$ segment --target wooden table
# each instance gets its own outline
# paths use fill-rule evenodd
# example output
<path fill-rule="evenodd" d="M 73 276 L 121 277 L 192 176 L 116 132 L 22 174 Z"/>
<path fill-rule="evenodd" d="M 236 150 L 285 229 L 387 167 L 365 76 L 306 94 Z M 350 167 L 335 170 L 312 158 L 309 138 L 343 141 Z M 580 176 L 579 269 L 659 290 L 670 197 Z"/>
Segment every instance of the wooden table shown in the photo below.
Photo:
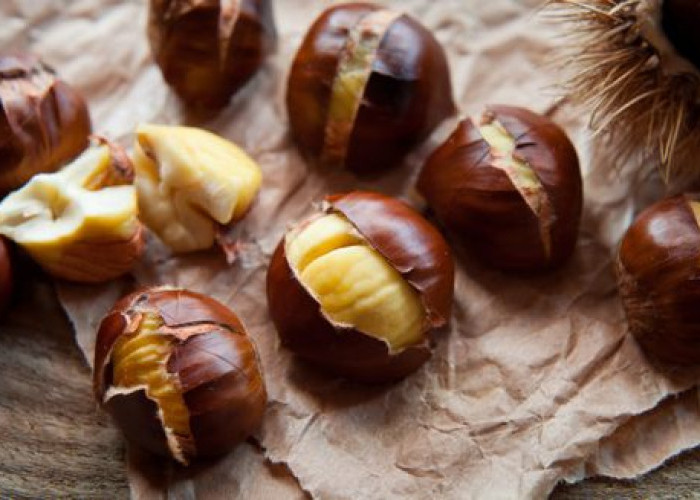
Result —
<path fill-rule="evenodd" d="M 27 498 L 65 497 L 78 498 L 127 498 L 129 493 L 124 470 L 124 450 L 121 438 L 105 416 L 97 408 L 92 398 L 90 373 L 73 341 L 71 328 L 55 297 L 52 286 L 39 272 L 29 270 L 16 294 L 15 302 L 0 326 L 0 498 Z M 684 454 L 641 480 L 628 482 L 594 479 L 572 486 L 560 484 L 551 497 L 556 500 L 602 498 L 648 498 L 687 499 L 700 498 L 700 449 Z"/>

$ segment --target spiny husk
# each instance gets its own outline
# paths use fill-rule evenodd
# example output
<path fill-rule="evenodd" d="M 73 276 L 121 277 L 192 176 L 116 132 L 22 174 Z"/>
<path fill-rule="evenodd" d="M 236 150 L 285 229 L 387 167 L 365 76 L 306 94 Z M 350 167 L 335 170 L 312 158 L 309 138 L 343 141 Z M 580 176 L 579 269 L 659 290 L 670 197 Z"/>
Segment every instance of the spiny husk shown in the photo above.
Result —
<path fill-rule="evenodd" d="M 700 175 L 700 170 L 691 159 L 700 153 L 700 71 L 678 54 L 660 28 L 661 4 L 660 0 L 549 0 L 545 11 L 548 17 L 560 25 L 563 40 L 561 57 L 558 61 L 566 76 L 562 86 L 568 96 L 591 109 L 590 127 L 597 133 L 607 133 L 615 150 L 623 157 L 645 159 L 656 156 L 665 181 L 687 181 Z"/>

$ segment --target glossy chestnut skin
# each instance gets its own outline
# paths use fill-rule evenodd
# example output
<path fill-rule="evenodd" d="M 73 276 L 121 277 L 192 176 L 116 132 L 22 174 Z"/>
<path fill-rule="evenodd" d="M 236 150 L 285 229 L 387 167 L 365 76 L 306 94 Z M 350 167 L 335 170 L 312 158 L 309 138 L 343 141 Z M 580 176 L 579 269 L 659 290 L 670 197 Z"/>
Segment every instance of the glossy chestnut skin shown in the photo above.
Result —
<path fill-rule="evenodd" d="M 448 67 L 443 49 L 430 32 L 414 19 L 404 14 L 392 23 L 380 43 L 351 133 L 344 167 L 359 174 L 372 174 L 397 165 L 407 153 L 443 120 L 455 111 Z M 325 130 L 334 80 L 340 59 L 348 39 L 348 32 L 370 13 L 381 10 L 379 6 L 366 3 L 348 3 L 334 6 L 325 11 L 309 29 L 295 57 L 288 80 L 287 105 L 292 135 L 304 156 L 320 164 L 325 136 Z"/>
<path fill-rule="evenodd" d="M 10 299 L 13 287 L 13 277 L 11 257 L 7 241 L 4 238 L 0 237 L 0 314 L 4 311 Z"/>
<path fill-rule="evenodd" d="M 88 137 L 91 131 L 90 118 L 85 101 L 77 91 L 56 77 L 55 72 L 32 55 L 26 54 L 0 55 L 0 196 L 21 186 L 37 173 L 54 171 L 80 153 L 88 144 Z"/>
<path fill-rule="evenodd" d="M 233 94 L 246 84 L 258 70 L 267 54 L 274 48 L 276 37 L 271 0 L 236 0 L 229 2 L 218 0 L 150 0 L 148 35 L 154 57 L 162 72 L 165 80 L 186 104 L 207 108 L 218 108 L 227 104 Z"/>
<path fill-rule="evenodd" d="M 577 155 L 573 145 L 563 130 L 549 119 L 522 108 L 506 106 L 489 106 L 485 112 L 495 117 L 515 140 L 514 156 L 526 161 L 535 173 L 549 202 L 551 215 L 544 220 L 550 235 L 550 250 L 548 256 L 541 234 L 540 221 L 504 171 L 494 166 L 495 158 L 472 120 L 463 120 L 446 142 L 433 153 L 421 171 L 416 188 L 425 198 L 437 217 L 459 242 L 470 249 L 487 264 L 498 269 L 527 272 L 549 269 L 561 265 L 572 253 L 575 248 L 581 216 L 583 195 L 581 174 Z"/>
<path fill-rule="evenodd" d="M 94 391 L 97 401 L 112 417 L 128 441 L 155 454 L 172 457 L 161 422 L 157 416 L 158 406 L 143 390 L 136 390 L 127 394 L 108 395 L 108 390 L 112 387 L 112 350 L 118 339 L 128 331 L 132 331 L 142 311 L 156 311 L 177 342 L 166 364 L 167 371 L 177 376 L 184 401 L 189 413 L 190 439 L 186 444 L 186 460 L 224 454 L 255 431 L 260 425 L 266 405 L 266 393 L 256 350 L 238 317 L 228 308 L 211 298 L 188 290 L 165 288 L 152 288 L 135 292 L 120 299 L 101 322 L 97 336 L 95 355 Z"/>
<path fill-rule="evenodd" d="M 700 268 L 700 229 L 688 201 L 699 201 L 700 196 L 685 194 L 660 201 L 643 211 L 626 232 L 620 246 L 617 261 L 618 283 L 630 330 L 647 356 L 664 364 L 677 364 L 681 365 L 700 364 Z"/>
<path fill-rule="evenodd" d="M 391 354 L 386 343 L 355 329 L 337 328 L 321 313 L 319 304 L 296 278 L 285 254 L 284 237 L 274 252 L 267 274 L 267 296 L 270 313 L 283 345 L 304 360 L 331 373 L 362 382 L 379 383 L 399 380 L 418 369 L 430 356 L 430 337 L 434 330 L 445 325 L 449 320 L 454 288 L 454 267 L 449 247 L 438 231 L 418 213 L 399 200 L 373 192 L 353 192 L 326 197 L 328 211 L 341 213 L 350 221 L 371 246 L 385 258 L 419 294 L 427 315 L 424 341 L 408 347 L 397 353 Z"/>
<path fill-rule="evenodd" d="M 696 68 L 700 70 L 700 33 L 697 28 L 698 23 L 700 20 L 700 3 L 695 0 L 663 0 L 661 17 L 663 30 L 671 43 L 678 52 L 692 63 Z"/>

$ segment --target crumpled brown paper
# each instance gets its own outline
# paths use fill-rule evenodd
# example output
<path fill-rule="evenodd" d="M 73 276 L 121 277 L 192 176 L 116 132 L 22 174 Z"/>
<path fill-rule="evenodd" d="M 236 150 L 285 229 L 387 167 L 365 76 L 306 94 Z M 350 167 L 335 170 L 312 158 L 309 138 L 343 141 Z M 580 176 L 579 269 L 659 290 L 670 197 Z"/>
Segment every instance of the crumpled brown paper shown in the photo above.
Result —
<path fill-rule="evenodd" d="M 253 212 L 235 229 L 243 247 L 237 263 L 229 267 L 218 250 L 174 258 L 154 237 L 149 238 L 148 253 L 133 275 L 139 284 L 173 284 L 209 294 L 231 306 L 241 316 L 260 349 L 270 400 L 264 424 L 257 437 L 221 460 L 185 470 L 131 450 L 128 472 L 134 498 L 153 498 L 167 493 L 173 498 L 293 498 L 307 495 L 323 498 L 524 498 L 545 496 L 559 480 L 576 481 L 595 474 L 629 478 L 644 473 L 680 451 L 700 443 L 700 401 L 698 372 L 663 376 L 651 369 L 626 331 L 611 264 L 614 247 L 640 204 L 660 195 L 654 180 L 635 176 L 585 130 L 586 113 L 555 100 L 551 88 L 559 74 L 547 66 L 557 44 L 552 28 L 536 22 L 538 1 L 418 0 L 382 2 L 412 14 L 433 30 L 448 52 L 456 100 L 463 114 L 476 113 L 484 103 L 509 103 L 549 113 L 570 132 L 582 159 L 586 193 L 584 221 L 576 254 L 567 267 L 542 277 L 512 277 L 485 268 L 459 250 L 452 326 L 446 328 L 428 365 L 401 383 L 387 387 L 362 387 L 322 375 L 300 363 L 279 347 L 267 310 L 264 289 L 266 263 L 287 225 L 309 213 L 324 194 L 353 189 L 373 189 L 413 200 L 412 183 L 424 157 L 451 129 L 447 123 L 400 167 L 375 182 L 360 181 L 343 172 L 320 172 L 308 169 L 290 142 L 283 100 L 287 68 L 306 28 L 328 3 L 320 0 L 280 0 L 275 3 L 280 38 L 278 50 L 262 71 L 219 115 L 203 120 L 187 116 L 151 61 L 144 32 L 145 2 L 108 0 L 38 1 L 11 0 L 0 5 L 0 46 L 30 49 L 42 56 L 88 96 L 96 131 L 129 144 L 137 122 L 186 123 L 207 127 L 240 144 L 260 163 L 266 180 Z M 90 363 L 96 324 L 117 296 L 135 285 L 129 278 L 97 288 L 59 284 L 60 297 L 76 329 L 76 338 Z"/>

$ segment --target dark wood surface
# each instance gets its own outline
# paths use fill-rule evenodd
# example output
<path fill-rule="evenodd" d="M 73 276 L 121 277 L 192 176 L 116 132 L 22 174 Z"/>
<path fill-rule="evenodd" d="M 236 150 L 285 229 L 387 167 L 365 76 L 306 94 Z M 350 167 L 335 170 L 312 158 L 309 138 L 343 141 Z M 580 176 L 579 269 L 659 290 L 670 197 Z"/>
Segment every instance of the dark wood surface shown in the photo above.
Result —
<path fill-rule="evenodd" d="M 57 302 L 51 285 L 39 273 L 30 273 L 18 291 L 14 304 L 0 325 L 0 498 L 128 498 L 129 493 L 124 466 L 124 449 L 119 436 L 93 402 L 90 384 L 90 374 L 73 339 L 70 325 Z M 575 499 L 636 499 L 640 498 L 685 499 L 700 498 L 700 449 L 681 455 L 662 468 L 637 481 L 613 481 L 605 479 L 592 479 L 579 484 L 558 486 L 551 497 L 556 500 Z"/>

